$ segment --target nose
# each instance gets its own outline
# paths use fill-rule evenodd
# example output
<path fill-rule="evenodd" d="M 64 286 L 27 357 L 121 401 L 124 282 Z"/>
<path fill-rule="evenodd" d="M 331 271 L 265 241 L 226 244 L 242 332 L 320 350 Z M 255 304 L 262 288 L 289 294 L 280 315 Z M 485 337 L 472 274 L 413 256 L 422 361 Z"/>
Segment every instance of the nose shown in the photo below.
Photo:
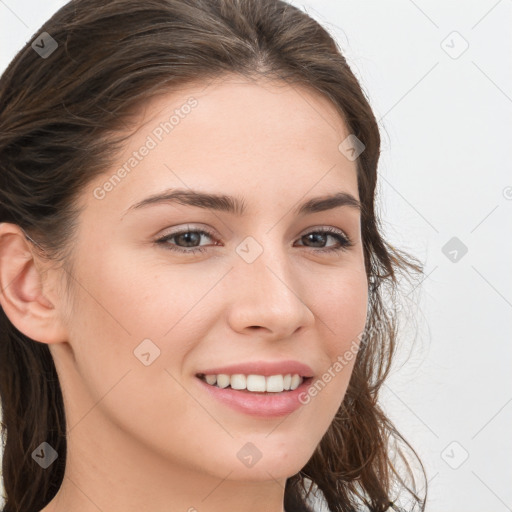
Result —
<path fill-rule="evenodd" d="M 240 260 L 230 274 L 229 289 L 233 290 L 230 297 L 231 306 L 228 315 L 228 321 L 233 330 L 242 333 L 252 333 L 256 331 L 268 338 L 283 339 L 289 337 L 301 328 L 310 327 L 314 322 L 314 315 L 307 303 L 306 286 L 311 286 L 294 271 L 289 260 L 284 253 L 278 258 L 270 257 L 270 251 L 265 250 L 252 264 Z"/>

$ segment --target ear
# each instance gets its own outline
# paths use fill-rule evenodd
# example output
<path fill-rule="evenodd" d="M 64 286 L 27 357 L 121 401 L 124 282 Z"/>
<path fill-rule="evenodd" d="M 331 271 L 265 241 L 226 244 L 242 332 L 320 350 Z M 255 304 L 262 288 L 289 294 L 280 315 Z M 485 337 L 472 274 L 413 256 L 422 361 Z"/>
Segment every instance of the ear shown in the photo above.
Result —
<path fill-rule="evenodd" d="M 12 324 L 22 333 L 33 340 L 45 343 L 54 343 L 67 341 L 68 337 L 58 310 L 43 290 L 42 265 L 21 228 L 15 224 L 9 223 L 0 223 L 0 305 Z M 56 283 L 49 282 L 48 286 Z M 54 280 L 57 276 L 52 274 Z"/>

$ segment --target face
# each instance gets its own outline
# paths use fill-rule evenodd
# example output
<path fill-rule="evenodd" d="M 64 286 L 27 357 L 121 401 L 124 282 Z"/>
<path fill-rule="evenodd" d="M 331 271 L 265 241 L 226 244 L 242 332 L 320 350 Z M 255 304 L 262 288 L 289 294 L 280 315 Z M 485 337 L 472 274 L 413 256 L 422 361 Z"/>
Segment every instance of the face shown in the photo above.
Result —
<path fill-rule="evenodd" d="M 58 305 L 67 321 L 68 342 L 50 345 L 61 378 L 69 427 L 86 430 L 95 438 L 121 431 L 124 440 L 183 468 L 223 478 L 254 480 L 292 476 L 305 465 L 328 428 L 343 399 L 355 360 L 354 342 L 365 327 L 368 295 L 358 207 L 348 204 L 297 212 L 309 200 L 339 193 L 351 194 L 358 201 L 356 165 L 337 148 L 350 133 L 330 102 L 312 91 L 279 83 L 254 82 L 231 78 L 156 97 L 146 106 L 138 131 L 131 137 L 117 164 L 92 182 L 81 196 L 82 211 L 73 252 L 74 301 L 65 296 Z M 259 405 L 234 406 L 222 401 L 196 375 L 206 370 L 243 363 L 295 361 L 308 366 L 317 392 L 302 391 L 300 406 L 272 414 Z M 242 203 L 244 211 L 223 209 L 215 202 L 156 200 L 155 196 L 179 190 L 229 196 Z M 261 457 L 255 464 L 242 463 L 241 449 Z M 263 397 L 252 393 L 251 400 Z"/>

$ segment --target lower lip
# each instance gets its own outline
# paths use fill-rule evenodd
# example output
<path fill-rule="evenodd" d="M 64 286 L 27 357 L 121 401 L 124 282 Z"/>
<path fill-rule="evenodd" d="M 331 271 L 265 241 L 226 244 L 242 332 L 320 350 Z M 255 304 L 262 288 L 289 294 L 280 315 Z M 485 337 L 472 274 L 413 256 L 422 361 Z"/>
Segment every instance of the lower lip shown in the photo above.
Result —
<path fill-rule="evenodd" d="M 307 390 L 313 378 L 307 378 L 294 390 L 279 392 L 256 393 L 238 390 L 235 390 L 229 387 L 225 388 L 221 388 L 209 384 L 197 377 L 195 377 L 206 391 L 221 402 L 240 412 L 250 415 L 261 417 L 275 417 L 290 414 L 303 405 L 299 400 L 299 396 Z"/>

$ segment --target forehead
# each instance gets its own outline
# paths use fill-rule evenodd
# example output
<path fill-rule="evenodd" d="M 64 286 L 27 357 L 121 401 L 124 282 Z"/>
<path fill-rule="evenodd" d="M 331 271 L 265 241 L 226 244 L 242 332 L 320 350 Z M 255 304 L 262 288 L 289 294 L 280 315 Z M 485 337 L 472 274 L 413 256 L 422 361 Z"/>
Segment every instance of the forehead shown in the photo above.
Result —
<path fill-rule="evenodd" d="M 162 93 L 145 102 L 140 111 L 139 121 L 142 125 L 160 117 L 169 118 L 165 114 L 180 108 L 188 98 L 193 97 L 197 100 L 201 116 L 197 115 L 198 109 L 194 107 L 195 119 L 216 124 L 217 128 L 232 127 L 231 121 L 236 121 L 239 128 L 249 128 L 250 134 L 260 127 L 271 127 L 276 121 L 281 124 L 294 120 L 288 127 L 290 133 L 301 132 L 303 122 L 311 123 L 313 126 L 322 124 L 336 132 L 338 137 L 349 135 L 341 115 L 334 103 L 318 91 L 307 85 L 262 77 L 257 79 L 228 74 L 205 82 L 192 82 L 167 93 Z M 297 123 L 296 132 L 292 127 Z"/>
<path fill-rule="evenodd" d="M 220 159 L 224 162 L 234 161 L 241 163 L 244 156 L 263 159 L 269 154 L 275 162 L 276 156 L 282 155 L 284 159 L 297 159 L 311 154 L 315 159 L 336 160 L 339 156 L 338 144 L 349 135 L 345 122 L 333 103 L 318 92 L 299 84 L 291 85 L 282 81 L 263 79 L 257 81 L 232 75 L 203 84 L 187 85 L 178 90 L 150 99 L 144 106 L 139 117 L 140 127 L 131 139 L 127 153 L 143 144 L 148 134 L 156 133 L 158 149 L 166 148 L 169 155 L 176 159 L 178 151 L 186 155 L 189 162 L 195 157 L 204 161 L 206 154 L 209 161 Z"/>
<path fill-rule="evenodd" d="M 269 198 L 275 195 L 277 199 L 286 192 L 297 201 L 310 191 L 318 195 L 341 189 L 358 197 L 356 162 L 350 161 L 340 152 L 339 145 L 349 134 L 345 123 L 333 104 L 319 93 L 306 87 L 268 80 L 254 81 L 238 77 L 229 77 L 204 84 L 193 84 L 153 98 L 145 103 L 138 116 L 138 129 L 128 140 L 115 166 L 108 170 L 91 185 L 91 189 L 110 182 L 109 190 L 99 206 L 124 211 L 128 205 L 146 196 L 172 187 L 202 189 L 206 192 L 215 192 L 243 196 L 250 205 L 252 196 Z"/>

